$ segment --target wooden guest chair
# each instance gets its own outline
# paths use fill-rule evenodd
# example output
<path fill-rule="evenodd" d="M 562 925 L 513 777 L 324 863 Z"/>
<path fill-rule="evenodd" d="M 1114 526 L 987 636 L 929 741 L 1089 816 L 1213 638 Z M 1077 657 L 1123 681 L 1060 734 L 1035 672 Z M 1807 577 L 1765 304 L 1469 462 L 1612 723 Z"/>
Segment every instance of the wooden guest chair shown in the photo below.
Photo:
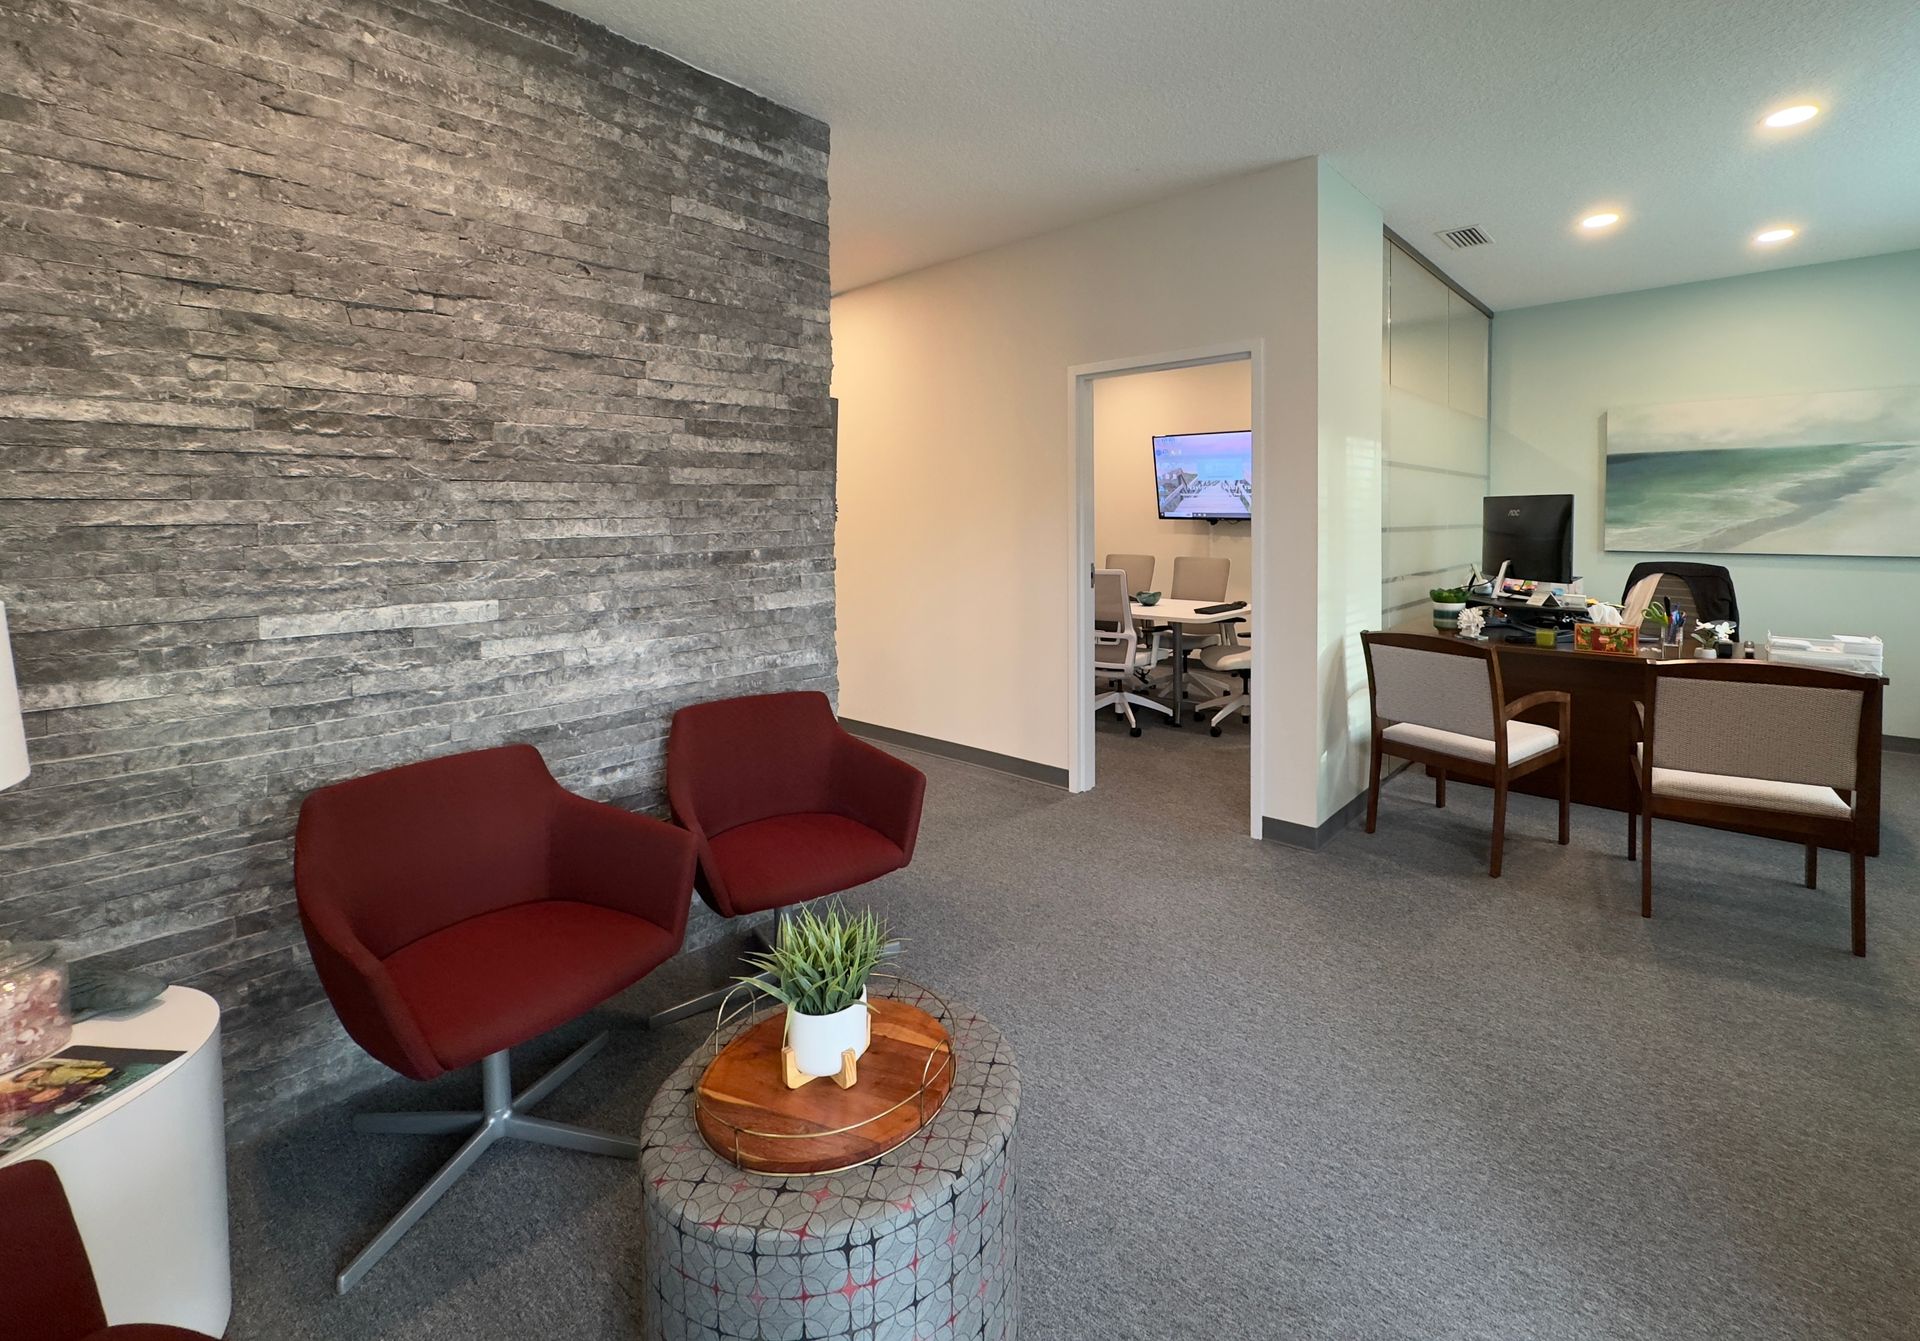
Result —
<path fill-rule="evenodd" d="M 1629 760 L 1635 786 L 1628 821 L 1628 857 L 1641 860 L 1642 917 L 1652 917 L 1653 819 L 1659 818 L 1797 843 L 1805 849 L 1805 885 L 1815 889 L 1820 848 L 1848 852 L 1851 866 L 1852 953 L 1865 956 L 1865 859 L 1877 854 L 1881 761 L 1882 682 L 1872 676 L 1753 662 L 1683 661 L 1654 667 L 1648 699 L 1636 716 L 1639 733 Z"/>
<path fill-rule="evenodd" d="M 1366 832 L 1375 832 L 1383 756 L 1390 755 L 1428 766 L 1435 778 L 1436 806 L 1445 807 L 1447 777 L 1453 773 L 1490 784 L 1495 792 L 1489 876 L 1501 875 L 1508 788 L 1514 779 L 1557 764 L 1560 770 L 1558 843 L 1569 843 L 1571 770 L 1570 695 L 1560 691 L 1542 691 L 1508 702 L 1504 697 L 1499 662 L 1490 646 L 1433 635 L 1362 632 L 1372 704 L 1372 742 Z M 1517 720 L 1523 712 L 1554 708 L 1555 727 Z"/>

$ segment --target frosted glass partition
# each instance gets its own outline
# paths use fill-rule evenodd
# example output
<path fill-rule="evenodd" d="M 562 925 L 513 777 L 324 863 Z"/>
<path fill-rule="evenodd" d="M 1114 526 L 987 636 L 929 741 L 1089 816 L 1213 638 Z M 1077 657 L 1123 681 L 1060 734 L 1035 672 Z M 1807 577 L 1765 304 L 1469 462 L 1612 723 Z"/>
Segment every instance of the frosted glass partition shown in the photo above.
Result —
<path fill-rule="evenodd" d="M 1384 329 L 1382 620 L 1388 627 L 1417 616 L 1430 588 L 1459 580 L 1480 555 L 1481 505 L 1488 482 L 1488 318 L 1391 240 L 1385 242 L 1387 275 Z"/>

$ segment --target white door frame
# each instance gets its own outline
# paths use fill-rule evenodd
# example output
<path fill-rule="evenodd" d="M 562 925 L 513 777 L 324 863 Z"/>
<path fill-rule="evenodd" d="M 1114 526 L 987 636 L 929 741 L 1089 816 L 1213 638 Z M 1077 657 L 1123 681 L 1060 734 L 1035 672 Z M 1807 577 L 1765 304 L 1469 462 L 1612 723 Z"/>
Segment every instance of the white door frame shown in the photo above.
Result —
<path fill-rule="evenodd" d="M 1264 418 L 1264 341 L 1250 340 L 1079 365 L 1068 368 L 1070 470 L 1067 580 L 1075 594 L 1069 661 L 1071 680 L 1062 693 L 1070 716 L 1068 791 L 1089 790 L 1095 783 L 1092 646 L 1093 602 L 1089 573 L 1094 565 L 1094 481 L 1093 382 L 1104 378 L 1246 360 L 1251 364 L 1252 492 L 1253 496 L 1251 606 L 1257 620 L 1265 609 L 1266 540 L 1259 486 L 1267 440 Z M 1249 824 L 1251 836 L 1262 837 L 1265 737 L 1254 687 L 1253 726 L 1250 739 Z"/>

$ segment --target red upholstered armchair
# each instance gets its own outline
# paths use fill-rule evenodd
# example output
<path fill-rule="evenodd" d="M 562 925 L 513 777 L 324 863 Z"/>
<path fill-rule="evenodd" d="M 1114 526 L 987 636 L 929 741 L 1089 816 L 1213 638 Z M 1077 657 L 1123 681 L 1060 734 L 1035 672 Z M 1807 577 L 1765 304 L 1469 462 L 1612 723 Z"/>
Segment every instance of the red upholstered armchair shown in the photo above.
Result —
<path fill-rule="evenodd" d="M 602 1033 L 517 1097 L 511 1091 L 508 1050 L 574 1019 L 630 986 L 676 952 L 684 934 L 694 868 L 693 842 L 671 825 L 570 794 L 557 784 L 532 746 L 512 745 L 429 760 L 331 786 L 312 793 L 302 807 L 296 840 L 296 882 L 300 916 L 320 979 L 347 1032 L 372 1055 L 401 1074 L 423 1081 L 480 1062 L 484 1097 L 481 1111 L 360 1115 L 357 1130 L 415 1134 L 469 1133 L 462 1148 L 339 1275 L 339 1289 L 347 1291 L 494 1141 L 510 1137 L 634 1159 L 639 1145 L 629 1140 L 529 1116 L 526 1112 L 578 1070 L 606 1041 Z"/>
<path fill-rule="evenodd" d="M 915 849 L 925 787 L 923 773 L 841 729 L 824 694 L 808 691 L 745 697 L 689 706 L 675 713 L 667 757 L 667 788 L 674 818 L 693 836 L 698 854 L 697 889 L 714 910 L 728 918 L 775 909 L 851 888 L 908 865 Z M 716 993 L 654 1016 L 654 1024 L 680 1018 L 717 1002 Z"/>
<path fill-rule="evenodd" d="M 108 1324 L 86 1249 L 56 1170 L 45 1161 L 29 1160 L 0 1169 L 0 1314 L 19 1335 L 39 1341 L 212 1341 L 201 1332 L 160 1324 Z"/>

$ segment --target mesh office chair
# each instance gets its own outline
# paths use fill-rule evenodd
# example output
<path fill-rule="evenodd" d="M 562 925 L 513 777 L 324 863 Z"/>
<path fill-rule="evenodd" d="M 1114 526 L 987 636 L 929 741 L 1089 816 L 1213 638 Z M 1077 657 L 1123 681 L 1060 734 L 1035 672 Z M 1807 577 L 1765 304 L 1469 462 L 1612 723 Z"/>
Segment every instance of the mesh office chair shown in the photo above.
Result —
<path fill-rule="evenodd" d="M 1659 818 L 1794 842 L 1805 847 L 1805 886 L 1816 888 L 1818 853 L 1822 847 L 1848 852 L 1851 868 L 1852 953 L 1865 956 L 1865 860 L 1878 852 L 1882 686 L 1876 677 L 1765 663 L 1684 662 L 1655 666 L 1649 697 L 1638 716 L 1640 734 L 1631 761 L 1635 786 L 1628 819 L 1628 856 L 1633 859 L 1638 832 L 1643 917 L 1652 916 L 1652 821 Z"/>
<path fill-rule="evenodd" d="M 1121 570 L 1125 575 L 1126 594 L 1131 595 L 1151 590 L 1156 563 L 1154 555 L 1111 553 L 1106 556 L 1104 568 Z"/>
<path fill-rule="evenodd" d="M 1142 733 L 1133 711 L 1136 706 L 1172 715 L 1171 708 L 1126 688 L 1135 671 L 1145 666 L 1147 653 L 1140 648 L 1132 617 L 1124 570 L 1102 569 L 1093 573 L 1094 604 L 1093 661 L 1096 683 L 1095 712 L 1110 705 L 1127 720 L 1131 735 L 1137 737 Z"/>
<path fill-rule="evenodd" d="M 1174 561 L 1172 578 L 1168 594 L 1171 599 L 1208 603 L 1226 601 L 1230 570 L 1230 559 L 1205 556 L 1178 556 Z M 1206 645 L 1221 642 L 1227 635 L 1229 625 L 1217 623 L 1187 624 L 1181 626 L 1182 645 L 1191 654 Z M 1150 665 L 1156 666 L 1167 657 L 1172 635 L 1166 626 L 1159 626 L 1152 633 Z M 1171 680 L 1171 668 L 1156 670 L 1155 680 Z"/>
<path fill-rule="evenodd" d="M 1495 795 L 1489 875 L 1501 874 L 1508 787 L 1512 779 L 1559 764 L 1559 844 L 1570 840 L 1570 695 L 1557 691 L 1537 692 L 1509 702 L 1505 699 L 1499 662 L 1491 647 L 1423 635 L 1369 632 L 1362 633 L 1372 704 L 1372 744 L 1366 832 L 1375 832 L 1383 756 L 1392 755 L 1425 765 L 1434 773 L 1436 805 L 1444 808 L 1446 779 L 1451 772 L 1491 784 Z M 1554 708 L 1554 727 L 1517 720 L 1522 712 Z"/>

